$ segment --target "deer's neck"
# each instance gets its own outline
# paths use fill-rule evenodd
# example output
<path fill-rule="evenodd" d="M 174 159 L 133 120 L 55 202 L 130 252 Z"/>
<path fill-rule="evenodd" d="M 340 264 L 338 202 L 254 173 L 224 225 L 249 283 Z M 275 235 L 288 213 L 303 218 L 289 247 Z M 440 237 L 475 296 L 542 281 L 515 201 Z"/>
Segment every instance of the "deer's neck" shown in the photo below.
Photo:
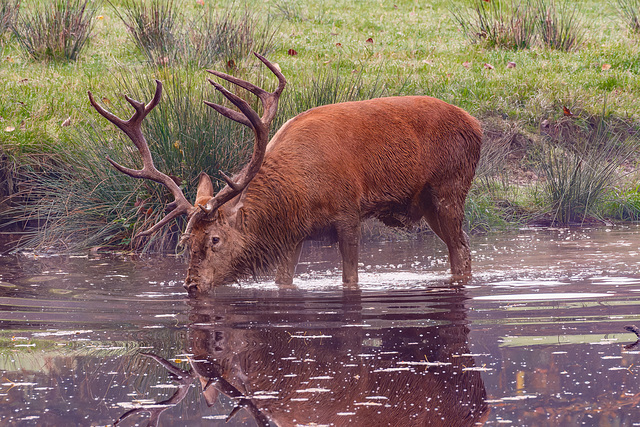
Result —
<path fill-rule="evenodd" d="M 282 173 L 270 173 L 265 176 L 261 174 L 257 176 L 247 189 L 240 202 L 241 206 L 237 210 L 236 224 L 245 237 L 244 255 L 239 266 L 242 270 L 250 274 L 258 274 L 269 271 L 284 257 L 287 257 L 299 242 L 306 237 L 308 227 L 304 213 L 304 186 L 296 185 L 289 177 Z"/>

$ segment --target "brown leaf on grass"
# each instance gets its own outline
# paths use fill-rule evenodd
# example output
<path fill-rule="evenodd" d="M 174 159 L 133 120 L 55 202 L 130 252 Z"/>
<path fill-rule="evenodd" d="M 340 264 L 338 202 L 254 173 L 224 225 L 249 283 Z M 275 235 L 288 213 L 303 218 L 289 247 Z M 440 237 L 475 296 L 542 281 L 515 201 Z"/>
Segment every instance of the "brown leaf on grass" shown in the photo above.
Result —
<path fill-rule="evenodd" d="M 26 125 L 24 120 L 22 120 L 19 125 L 19 129 L 22 130 L 26 130 Z"/>
<path fill-rule="evenodd" d="M 338 43 L 335 44 L 337 48 L 338 47 L 342 47 L 342 44 L 338 42 Z"/>
<path fill-rule="evenodd" d="M 373 38 L 368 38 L 366 41 L 366 43 L 372 43 L 370 44 L 374 43 L 374 42 Z"/>
<path fill-rule="evenodd" d="M 288 55 L 292 56 L 296 56 L 298 53 L 297 51 L 293 49 L 290 49 L 287 51 Z"/>
<path fill-rule="evenodd" d="M 494 69 L 494 66 L 488 63 L 484 63 L 484 68 L 487 69 L 491 70 Z"/>
<path fill-rule="evenodd" d="M 64 127 L 70 126 L 71 122 L 71 118 L 70 115 L 67 119 L 62 122 L 61 126 Z"/>
<path fill-rule="evenodd" d="M 471 68 L 472 64 L 472 62 L 466 61 L 462 63 L 463 67 L 467 68 L 467 69 Z"/>
<path fill-rule="evenodd" d="M 573 116 L 573 113 L 565 106 L 563 106 L 563 112 L 565 116 Z"/>
<path fill-rule="evenodd" d="M 111 104 L 110 100 L 106 97 L 102 97 L 102 101 L 105 105 L 110 106 Z"/>
<path fill-rule="evenodd" d="M 611 64 L 606 63 L 602 65 L 602 70 L 605 71 L 611 69 Z"/>
<path fill-rule="evenodd" d="M 515 68 L 516 68 L 516 63 L 514 62 L 508 62 L 506 68 L 510 69 Z"/>
<path fill-rule="evenodd" d="M 6 132 L 13 132 L 15 129 L 15 127 L 9 126 L 8 125 L 5 129 Z"/>

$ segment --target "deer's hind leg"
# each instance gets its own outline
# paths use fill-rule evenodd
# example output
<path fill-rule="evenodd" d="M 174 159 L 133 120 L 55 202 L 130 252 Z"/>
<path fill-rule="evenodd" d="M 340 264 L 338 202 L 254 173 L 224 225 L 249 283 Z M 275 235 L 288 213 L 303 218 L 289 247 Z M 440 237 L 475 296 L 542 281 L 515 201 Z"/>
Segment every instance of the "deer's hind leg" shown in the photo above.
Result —
<path fill-rule="evenodd" d="M 453 186 L 434 188 L 427 185 L 420 194 L 420 200 L 423 211 L 423 215 L 430 227 L 447 246 L 449 253 L 451 272 L 454 276 L 468 276 L 471 272 L 471 260 L 468 235 L 463 231 L 464 213 L 464 205 L 467 192 Z"/>

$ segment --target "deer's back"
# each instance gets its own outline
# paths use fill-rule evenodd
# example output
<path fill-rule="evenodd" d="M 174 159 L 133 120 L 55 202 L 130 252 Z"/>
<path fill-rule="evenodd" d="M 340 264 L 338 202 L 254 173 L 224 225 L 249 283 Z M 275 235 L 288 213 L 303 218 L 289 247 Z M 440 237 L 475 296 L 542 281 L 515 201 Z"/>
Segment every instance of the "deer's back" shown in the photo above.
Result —
<path fill-rule="evenodd" d="M 479 157 L 481 141 L 481 130 L 478 121 L 463 110 L 438 99 L 424 96 L 382 98 L 329 105 L 315 108 L 301 114 L 287 122 L 272 139 L 267 150 L 265 165 L 279 166 L 287 172 L 305 179 L 308 183 L 320 185 L 356 186 L 364 193 L 377 190 L 392 191 L 394 187 L 433 183 L 462 175 L 473 175 Z"/>

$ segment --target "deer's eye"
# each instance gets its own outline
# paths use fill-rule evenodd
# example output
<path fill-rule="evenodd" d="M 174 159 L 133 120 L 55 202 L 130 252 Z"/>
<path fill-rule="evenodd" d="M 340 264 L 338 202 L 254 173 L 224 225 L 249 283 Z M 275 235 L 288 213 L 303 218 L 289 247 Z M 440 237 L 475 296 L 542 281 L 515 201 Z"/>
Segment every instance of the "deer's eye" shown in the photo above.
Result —
<path fill-rule="evenodd" d="M 219 244 L 221 239 L 217 236 L 213 236 L 211 239 L 211 243 L 214 245 L 215 245 Z"/>

